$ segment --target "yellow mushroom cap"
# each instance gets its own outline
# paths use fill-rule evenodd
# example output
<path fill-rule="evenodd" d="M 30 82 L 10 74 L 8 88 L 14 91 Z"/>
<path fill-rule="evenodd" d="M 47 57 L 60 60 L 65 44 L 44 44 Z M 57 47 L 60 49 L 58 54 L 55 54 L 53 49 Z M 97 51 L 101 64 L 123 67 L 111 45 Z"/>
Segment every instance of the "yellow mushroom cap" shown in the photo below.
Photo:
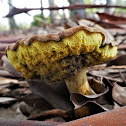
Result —
<path fill-rule="evenodd" d="M 52 81 L 56 81 L 64 79 L 77 73 L 83 66 L 87 66 L 99 64 L 112 58 L 116 55 L 117 51 L 117 46 L 115 41 L 111 40 L 105 36 L 105 34 L 99 30 L 98 29 L 84 26 L 78 26 L 65 30 L 57 34 L 49 34 L 44 36 L 40 35 L 33 36 L 33 37 L 28 40 L 20 40 L 15 44 L 12 46 L 8 46 L 7 50 L 6 48 L 6 53 L 8 58 L 15 69 L 23 74 L 26 79 L 33 79 L 38 78 L 44 80 Z"/>

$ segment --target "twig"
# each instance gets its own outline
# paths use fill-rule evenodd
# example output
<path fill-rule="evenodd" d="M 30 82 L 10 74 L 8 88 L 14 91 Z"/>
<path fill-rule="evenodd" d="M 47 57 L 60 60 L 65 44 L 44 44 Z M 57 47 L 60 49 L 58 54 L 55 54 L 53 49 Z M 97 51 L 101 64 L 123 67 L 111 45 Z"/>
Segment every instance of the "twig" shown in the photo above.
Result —
<path fill-rule="evenodd" d="M 23 13 L 27 13 L 28 11 L 35 10 L 50 10 L 54 11 L 53 10 L 65 9 L 74 10 L 72 9 L 78 10 L 79 9 L 94 8 L 121 8 L 126 9 L 126 6 L 111 5 L 92 5 L 78 4 L 74 4 L 69 6 L 64 7 L 66 6 L 60 7 L 55 7 L 41 8 L 19 8 L 13 7 L 13 9 L 9 12 L 10 13 L 5 16 L 6 17 L 11 17 L 17 14 Z"/>

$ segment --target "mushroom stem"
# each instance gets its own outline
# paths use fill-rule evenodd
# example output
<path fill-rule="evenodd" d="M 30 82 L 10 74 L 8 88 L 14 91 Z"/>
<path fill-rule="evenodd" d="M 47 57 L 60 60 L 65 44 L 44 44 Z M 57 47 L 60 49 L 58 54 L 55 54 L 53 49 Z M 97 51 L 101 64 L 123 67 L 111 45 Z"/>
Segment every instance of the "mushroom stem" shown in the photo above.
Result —
<path fill-rule="evenodd" d="M 83 67 L 79 73 L 76 74 L 78 75 L 71 76 L 66 79 L 65 80 L 67 87 L 70 93 L 78 93 L 84 95 L 91 95 L 96 93 L 91 89 L 91 88 L 88 82 L 86 72 L 87 68 L 85 67 Z"/>

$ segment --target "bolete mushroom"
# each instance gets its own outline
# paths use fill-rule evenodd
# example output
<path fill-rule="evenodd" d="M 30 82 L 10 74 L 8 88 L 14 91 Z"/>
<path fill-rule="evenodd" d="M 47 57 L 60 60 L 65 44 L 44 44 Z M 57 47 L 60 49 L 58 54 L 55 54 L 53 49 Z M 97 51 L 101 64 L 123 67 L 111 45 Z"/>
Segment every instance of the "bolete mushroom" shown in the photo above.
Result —
<path fill-rule="evenodd" d="M 15 45 L 9 46 L 6 50 L 7 57 L 9 58 L 10 62 L 14 67 L 15 69 L 23 74 L 26 79 L 40 79 L 46 81 L 51 81 L 49 82 L 57 81 L 65 79 L 66 84 L 70 93 L 74 92 L 86 95 L 94 94 L 94 93 L 91 89 L 88 83 L 86 75 L 86 70 L 88 66 L 95 65 L 99 64 L 108 60 L 112 58 L 116 55 L 117 51 L 117 46 L 114 41 L 107 38 L 103 32 L 98 29 L 84 26 L 76 26 L 63 31 L 57 34 L 39 35 L 34 36 L 28 40 L 19 40 Z"/>

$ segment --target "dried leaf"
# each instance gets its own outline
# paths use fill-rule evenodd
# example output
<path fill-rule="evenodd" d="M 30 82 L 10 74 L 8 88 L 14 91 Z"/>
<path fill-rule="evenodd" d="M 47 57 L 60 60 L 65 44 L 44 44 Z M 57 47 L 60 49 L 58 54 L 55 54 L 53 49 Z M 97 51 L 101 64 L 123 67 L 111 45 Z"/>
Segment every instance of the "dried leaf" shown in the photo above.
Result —
<path fill-rule="evenodd" d="M 79 25 L 77 23 L 69 19 L 69 21 L 68 19 L 65 23 L 64 21 L 64 25 L 63 23 L 65 29 L 66 29 Z"/>
<path fill-rule="evenodd" d="M 57 116 L 55 117 L 54 117 L 47 119 L 43 120 L 45 121 L 56 122 L 61 122 L 59 123 L 66 122 L 61 116 Z"/>
<path fill-rule="evenodd" d="M 91 18 L 86 19 L 88 20 L 82 19 L 78 21 L 79 25 L 87 25 L 91 27 L 97 27 L 98 25 L 103 27 L 104 28 L 108 29 L 109 30 L 108 28 L 116 28 L 121 29 L 123 28 L 119 26 L 119 25 L 111 23 L 112 22 L 107 22 L 103 20 L 98 20 Z"/>
<path fill-rule="evenodd" d="M 80 118 L 91 115 L 102 112 L 103 112 L 107 110 L 103 108 L 105 107 L 103 107 L 99 104 L 95 102 L 91 101 L 84 104 L 84 105 L 76 109 L 75 109 L 74 113 L 76 118 Z"/>
<path fill-rule="evenodd" d="M 11 90 L 7 88 L 5 88 L 0 91 L 0 95 L 5 96 L 10 96 L 10 94 Z"/>
<path fill-rule="evenodd" d="M 120 108 L 122 106 L 118 104 L 119 103 L 114 102 L 114 109 Z"/>
<path fill-rule="evenodd" d="M 14 83 L 18 83 L 18 80 L 14 79 L 7 78 L 3 77 L 0 77 L 0 85 L 8 85 L 13 82 Z"/>
<path fill-rule="evenodd" d="M 29 88 L 20 88 L 19 86 L 19 88 L 12 90 L 11 91 L 11 95 L 14 97 L 25 95 L 31 94 L 31 92 Z"/>
<path fill-rule="evenodd" d="M 104 86 L 108 86 L 110 90 L 108 91 L 112 91 L 113 85 L 109 80 L 110 79 L 108 79 L 104 77 L 102 78 L 102 82 L 106 85 Z"/>
<path fill-rule="evenodd" d="M 0 97 L 0 103 L 1 103 L 9 102 L 17 100 L 16 98 L 4 97 Z"/>
<path fill-rule="evenodd" d="M 80 105 L 81 106 L 87 102 L 88 101 L 96 100 L 97 98 L 105 94 L 109 91 L 108 87 L 106 88 L 105 89 L 105 85 L 101 83 L 100 82 L 95 80 L 96 79 L 90 79 L 89 82 L 90 85 L 93 90 L 97 93 L 99 94 L 91 95 L 83 95 L 76 93 L 72 93 L 71 96 L 71 101 L 76 105 Z"/>
<path fill-rule="evenodd" d="M 88 79 L 89 84 L 93 90 L 94 90 L 97 95 L 99 94 L 100 96 L 100 93 L 106 93 L 104 92 L 108 91 L 108 87 L 107 89 L 105 85 L 102 81 L 103 80 L 100 81 L 93 78 L 94 79 Z"/>
<path fill-rule="evenodd" d="M 0 70 L 0 76 L 13 77 L 19 77 L 17 76 L 13 75 L 8 72 L 9 71 L 4 70 Z"/>
<path fill-rule="evenodd" d="M 50 103 L 55 109 L 59 109 L 67 111 L 73 111 L 74 106 L 73 105 L 71 101 L 70 102 L 70 97 L 64 81 L 63 82 L 49 83 L 42 81 L 38 80 L 34 80 L 32 81 L 28 81 L 28 82 L 30 85 L 30 87 L 33 93 L 38 95 L 40 96 Z"/>
<path fill-rule="evenodd" d="M 32 93 L 33 94 L 30 94 L 26 96 L 19 98 L 18 99 L 25 102 L 27 104 L 33 107 L 41 110 L 41 111 L 53 109 L 53 107 L 44 99 L 38 95 L 36 95 Z"/>
<path fill-rule="evenodd" d="M 118 47 L 118 50 L 126 50 L 126 43 L 122 44 L 121 43 Z"/>
<path fill-rule="evenodd" d="M 48 110 L 43 112 L 29 117 L 28 119 L 31 120 L 37 120 L 35 119 L 39 120 L 43 120 L 50 117 L 59 116 L 64 118 L 68 118 L 69 116 L 67 112 L 62 110 L 56 109 L 52 109 L 54 110 Z"/>
<path fill-rule="evenodd" d="M 107 63 L 107 66 L 117 65 L 116 66 L 126 65 L 126 54 L 118 56 L 116 58 Z"/>
<path fill-rule="evenodd" d="M 0 43 L 0 51 L 4 51 L 5 49 L 9 44 L 10 43 Z"/>
<path fill-rule="evenodd" d="M 26 82 L 28 81 L 19 81 L 18 83 L 20 87 L 28 88 L 29 86 L 30 85 Z"/>
<path fill-rule="evenodd" d="M 118 78 L 116 74 L 116 78 L 115 76 L 114 78 L 115 75 L 111 74 L 110 75 L 108 71 L 109 71 L 106 66 L 106 69 L 97 71 L 95 70 L 90 71 L 89 74 L 95 77 L 101 77 L 99 78 L 103 77 L 108 78 L 106 79 L 110 80 L 114 82 L 123 83 L 123 81 L 121 77 L 119 76 L 119 72 L 118 74 Z"/>
<path fill-rule="evenodd" d="M 112 96 L 115 101 L 120 104 L 124 106 L 126 105 L 126 87 L 122 87 L 115 83 L 112 91 Z"/>
<path fill-rule="evenodd" d="M 112 69 L 121 69 L 122 70 L 123 69 L 125 71 L 124 69 L 126 69 L 126 65 L 116 66 L 108 66 L 110 67 L 98 65 L 96 66 L 91 67 L 90 66 L 89 71 L 94 70 L 99 70 Z M 104 65 L 105 65 L 105 64 L 104 63 Z"/>
<path fill-rule="evenodd" d="M 4 69 L 13 75 L 18 76 L 16 77 L 21 77 L 21 73 L 17 72 L 14 67 L 10 64 L 10 62 L 6 56 L 4 55 L 2 58 L 3 62 L 4 60 L 3 65 Z"/>
<path fill-rule="evenodd" d="M 102 19 L 106 19 L 110 21 L 117 21 L 115 22 L 120 21 L 125 23 L 126 22 L 126 18 L 125 17 L 121 17 L 109 14 L 105 13 L 98 13 L 97 11 L 98 16 Z"/>
<path fill-rule="evenodd" d="M 76 109 L 77 113 L 77 117 L 79 117 L 77 118 L 89 115 L 96 113 L 98 113 L 95 110 L 105 111 L 110 110 L 114 108 L 114 105 L 112 97 L 112 85 L 110 81 L 105 78 L 103 78 L 101 82 L 94 80 L 95 79 L 88 81 L 93 84 L 92 85 L 94 84 L 94 87 L 97 87 L 93 89 L 97 90 L 95 91 L 98 93 L 98 92 L 101 94 L 92 95 L 91 97 L 90 95 L 88 96 L 85 95 L 85 96 L 78 94 L 72 94 L 71 98 L 73 102 L 74 103 L 77 110 Z M 85 104 L 90 103 L 89 105 L 91 104 L 92 110 L 89 109 L 91 109 L 90 106 L 88 106 Z M 92 106 L 97 107 L 99 108 L 93 108 Z M 96 104 L 94 105 L 92 105 L 92 104 L 93 101 L 93 104 Z M 107 88 L 105 87 L 109 87 L 109 89 Z M 100 91 L 101 89 L 101 92 L 99 92 Z M 94 112 L 89 112 L 92 111 Z"/>
<path fill-rule="evenodd" d="M 19 104 L 19 108 L 20 110 L 25 116 L 29 116 L 33 110 L 33 107 L 30 106 L 24 102 L 22 102 Z"/>
<path fill-rule="evenodd" d="M 106 85 L 105 86 L 109 87 L 109 91 L 108 92 L 97 99 L 96 98 L 96 102 L 102 105 L 106 106 L 107 109 L 112 109 L 114 104 L 113 102 L 112 93 L 113 84 L 106 78 L 102 78 L 102 82 Z"/>

